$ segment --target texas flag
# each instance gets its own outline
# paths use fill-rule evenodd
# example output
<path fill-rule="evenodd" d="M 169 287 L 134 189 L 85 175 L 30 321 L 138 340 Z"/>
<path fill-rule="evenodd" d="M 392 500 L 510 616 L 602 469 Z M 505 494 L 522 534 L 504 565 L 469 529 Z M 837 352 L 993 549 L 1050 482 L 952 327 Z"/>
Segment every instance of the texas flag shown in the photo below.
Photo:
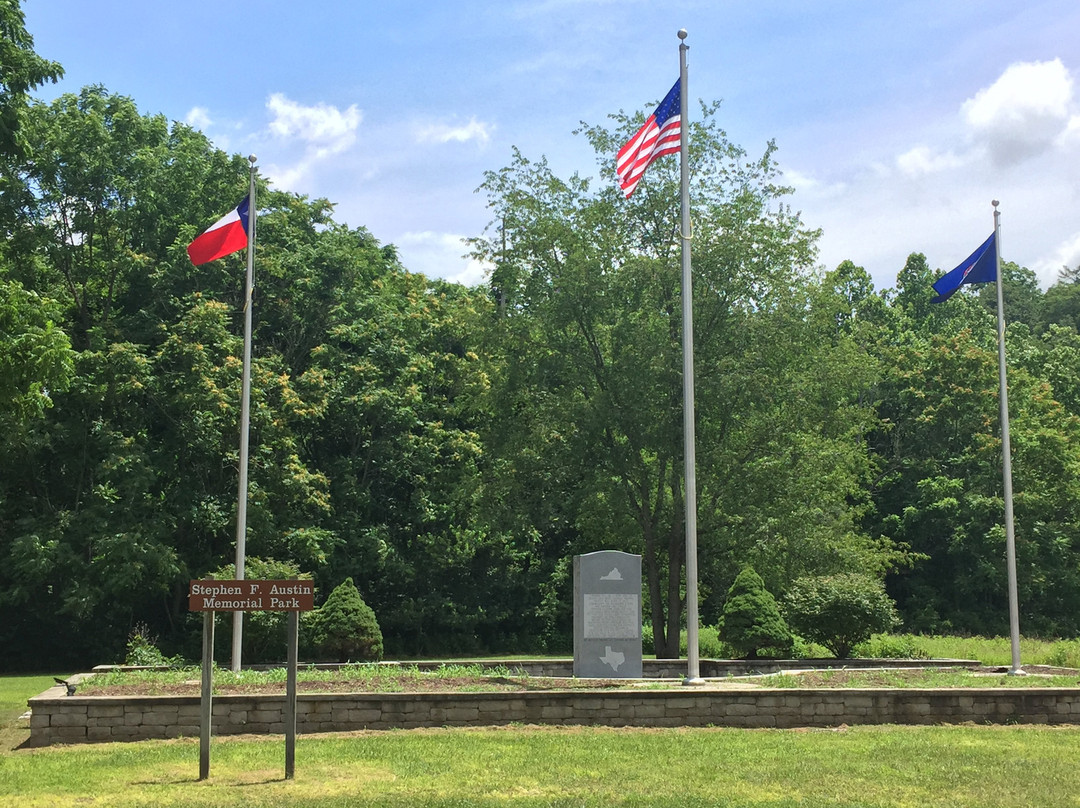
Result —
<path fill-rule="evenodd" d="M 220 219 L 191 243 L 186 249 L 192 262 L 196 267 L 245 248 L 248 244 L 249 216 L 250 196 L 248 196 L 232 211 Z"/>

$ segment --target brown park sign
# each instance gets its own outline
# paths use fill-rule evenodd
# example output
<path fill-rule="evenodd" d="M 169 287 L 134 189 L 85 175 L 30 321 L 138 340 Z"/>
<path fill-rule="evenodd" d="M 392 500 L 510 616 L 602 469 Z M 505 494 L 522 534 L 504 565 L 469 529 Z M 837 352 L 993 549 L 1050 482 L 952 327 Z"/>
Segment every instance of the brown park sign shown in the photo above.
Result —
<path fill-rule="evenodd" d="M 190 582 L 189 597 L 189 611 L 309 611 L 314 609 L 314 583 L 310 580 L 195 580 Z"/>

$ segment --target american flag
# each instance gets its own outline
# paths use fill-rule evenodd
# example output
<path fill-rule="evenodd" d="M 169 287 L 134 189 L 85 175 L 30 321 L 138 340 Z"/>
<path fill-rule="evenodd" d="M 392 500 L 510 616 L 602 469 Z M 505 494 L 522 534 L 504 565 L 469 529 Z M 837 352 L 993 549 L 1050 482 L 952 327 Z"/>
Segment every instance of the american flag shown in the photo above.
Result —
<path fill-rule="evenodd" d="M 680 104 L 680 80 L 677 80 L 673 87 L 641 128 L 618 152 L 616 162 L 616 174 L 627 199 L 632 195 L 644 172 L 654 159 L 667 154 L 679 153 L 680 149 L 681 127 Z"/>

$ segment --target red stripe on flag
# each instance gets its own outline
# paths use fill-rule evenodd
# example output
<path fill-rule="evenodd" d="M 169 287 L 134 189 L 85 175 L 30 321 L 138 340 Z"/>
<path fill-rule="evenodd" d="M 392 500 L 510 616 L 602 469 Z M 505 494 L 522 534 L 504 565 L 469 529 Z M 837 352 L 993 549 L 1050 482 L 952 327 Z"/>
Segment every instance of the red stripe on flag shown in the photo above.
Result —
<path fill-rule="evenodd" d="M 653 114 L 631 139 L 619 150 L 616 160 L 616 172 L 625 195 L 628 199 L 635 189 L 645 170 L 655 159 L 667 154 L 679 153 L 681 144 L 681 119 L 677 114 L 667 120 L 662 128 L 657 126 L 656 118 Z"/>

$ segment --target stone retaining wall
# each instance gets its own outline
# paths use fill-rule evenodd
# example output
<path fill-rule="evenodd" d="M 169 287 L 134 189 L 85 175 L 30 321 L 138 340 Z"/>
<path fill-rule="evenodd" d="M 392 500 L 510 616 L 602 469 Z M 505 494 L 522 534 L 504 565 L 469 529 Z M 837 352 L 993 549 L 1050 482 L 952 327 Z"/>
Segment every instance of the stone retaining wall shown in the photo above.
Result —
<path fill-rule="evenodd" d="M 774 689 L 732 690 L 679 687 L 670 689 L 591 692 L 543 691 L 505 693 L 300 694 L 297 699 L 297 732 L 303 734 L 370 729 L 502 725 L 511 723 L 657 727 L 710 726 L 789 728 L 868 724 L 1007 723 L 1080 724 L 1080 688 L 816 689 Z M 31 699 L 31 745 L 157 739 L 199 735 L 200 698 L 196 697 L 68 697 L 59 686 Z M 219 735 L 247 733 L 284 734 L 285 696 L 222 695 L 213 697 L 213 733 Z"/>

